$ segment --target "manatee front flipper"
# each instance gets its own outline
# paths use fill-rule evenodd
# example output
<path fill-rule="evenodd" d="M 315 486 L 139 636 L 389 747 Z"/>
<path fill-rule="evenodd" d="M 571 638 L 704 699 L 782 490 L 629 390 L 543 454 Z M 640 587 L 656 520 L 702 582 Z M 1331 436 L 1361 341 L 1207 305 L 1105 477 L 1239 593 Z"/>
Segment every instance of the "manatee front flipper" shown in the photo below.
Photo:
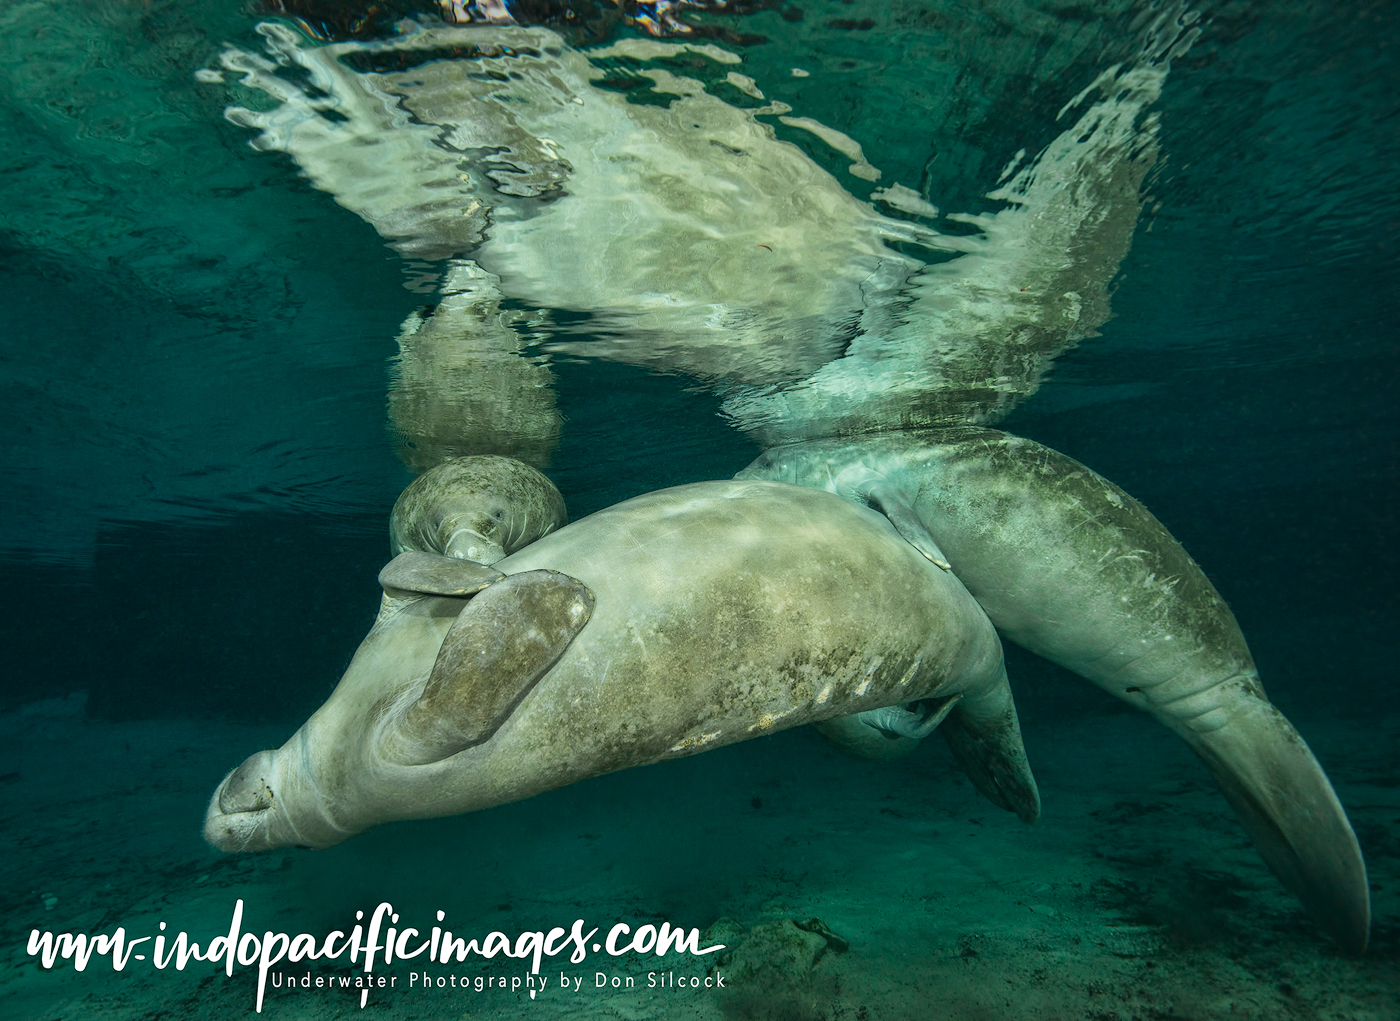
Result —
<path fill-rule="evenodd" d="M 463 597 L 472 595 L 503 579 L 505 575 L 494 569 L 473 561 L 428 552 L 408 551 L 398 555 L 383 568 L 378 577 L 379 583 L 386 593 L 398 598 L 415 595 L 430 595 Z"/>
<path fill-rule="evenodd" d="M 818 721 L 812 725 L 827 741 L 845 753 L 857 758 L 876 761 L 891 761 L 907 755 L 941 724 L 962 695 L 954 695 L 949 698 L 925 700 L 914 704 L 914 710 L 897 705 Z"/>
<path fill-rule="evenodd" d="M 952 570 L 948 560 L 904 493 L 892 483 L 885 481 L 863 487 L 864 495 L 891 523 L 902 537 L 933 563 L 944 570 Z"/>
<path fill-rule="evenodd" d="M 856 714 L 855 719 L 867 726 L 896 736 L 919 741 L 934 732 L 961 698 L 961 694 L 940 700 L 930 700 L 913 704 L 916 708 L 910 709 L 900 706 L 889 706 Z"/>
<path fill-rule="evenodd" d="M 845 498 L 870 504 L 887 518 L 903 538 L 934 564 L 945 570 L 951 570 L 948 560 L 902 490 L 885 475 L 868 467 L 864 462 L 858 461 L 844 468 L 830 480 L 835 492 Z M 754 466 L 735 477 L 744 478 Z"/>
<path fill-rule="evenodd" d="M 486 588 L 468 603 L 447 633 L 422 694 L 385 733 L 385 756 L 391 760 L 414 766 L 436 762 L 490 739 L 545 673 L 552 668 L 589 620 L 594 604 L 593 594 L 582 582 L 555 571 L 539 570 L 511 576 Z"/>
<path fill-rule="evenodd" d="M 1215 729 L 1201 731 L 1164 719 L 1202 758 L 1244 824 L 1261 856 L 1288 890 L 1302 902 L 1316 923 L 1347 951 L 1359 954 L 1367 947 L 1370 921 L 1369 892 L 1366 870 L 1356 837 L 1329 781 L 1307 745 L 1288 720 L 1245 679 L 1237 679 L 1238 695 L 1226 703 L 1224 723 Z"/>
<path fill-rule="evenodd" d="M 1013 812 L 1025 822 L 1035 822 L 1040 812 L 1038 789 L 1029 766 L 1009 685 L 1003 669 L 996 684 L 982 692 L 968 693 L 953 707 L 940 729 L 957 760 L 979 791 L 1000 807 Z"/>

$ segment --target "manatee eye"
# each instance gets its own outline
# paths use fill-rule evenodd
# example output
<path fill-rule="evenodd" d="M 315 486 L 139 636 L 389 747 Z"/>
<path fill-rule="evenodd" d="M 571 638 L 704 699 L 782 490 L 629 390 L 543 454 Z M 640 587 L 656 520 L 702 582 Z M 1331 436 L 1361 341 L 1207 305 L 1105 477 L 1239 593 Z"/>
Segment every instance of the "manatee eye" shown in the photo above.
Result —
<path fill-rule="evenodd" d="M 494 517 L 498 520 L 503 519 L 503 513 L 500 509 L 494 512 Z"/>

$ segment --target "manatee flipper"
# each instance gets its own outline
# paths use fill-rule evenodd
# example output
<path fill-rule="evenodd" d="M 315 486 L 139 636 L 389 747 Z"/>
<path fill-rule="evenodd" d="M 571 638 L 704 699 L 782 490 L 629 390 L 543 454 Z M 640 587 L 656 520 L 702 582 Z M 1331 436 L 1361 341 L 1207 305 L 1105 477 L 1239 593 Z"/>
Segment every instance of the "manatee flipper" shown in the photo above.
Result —
<path fill-rule="evenodd" d="M 961 698 L 960 694 L 941 700 L 933 699 L 912 704 L 918 708 L 912 710 L 901 706 L 889 706 L 856 714 L 855 718 L 865 725 L 893 735 L 919 741 L 934 732 Z"/>
<path fill-rule="evenodd" d="M 1038 818 L 1040 805 L 1037 786 L 1029 766 L 1009 685 L 1003 668 L 996 684 L 981 692 L 969 693 L 953 708 L 940 728 L 955 757 L 978 790 L 998 806 L 1015 813 L 1026 823 L 1034 822 Z"/>
<path fill-rule="evenodd" d="M 398 555 L 381 570 L 378 581 L 387 594 L 400 598 L 413 595 L 470 596 L 503 579 L 506 575 L 477 562 L 428 552 L 407 551 Z"/>
<path fill-rule="evenodd" d="M 1368 944 L 1370 920 L 1369 891 L 1366 870 L 1357 839 L 1325 773 L 1298 732 L 1274 706 L 1241 682 L 1241 696 L 1229 702 L 1227 721 L 1216 729 L 1200 731 L 1165 720 L 1203 760 L 1240 818 L 1261 856 L 1287 889 L 1300 900 L 1318 925 L 1348 952 L 1360 954 Z"/>
<path fill-rule="evenodd" d="M 891 523 L 903 538 L 934 564 L 944 570 L 952 570 L 948 560 L 904 493 L 892 483 L 883 481 L 862 488 L 865 496 Z"/>
<path fill-rule="evenodd" d="M 892 761 L 907 755 L 941 724 L 962 695 L 955 695 L 945 699 L 929 699 L 913 704 L 917 711 L 894 706 L 818 721 L 811 725 L 829 742 L 843 752 L 857 758 L 874 761 Z"/>
<path fill-rule="evenodd" d="M 539 570 L 511 576 L 490 586 L 468 603 L 447 633 L 423 692 L 386 733 L 386 756 L 399 763 L 417 765 L 436 762 L 490 739 L 535 685 L 551 669 L 587 623 L 594 605 L 593 593 L 581 582 L 555 571 Z"/>
<path fill-rule="evenodd" d="M 897 760 L 911 753 L 920 744 L 919 740 L 908 738 L 873 727 L 860 719 L 860 713 L 814 721 L 811 725 L 828 743 L 849 756 L 863 760 L 887 762 Z"/>

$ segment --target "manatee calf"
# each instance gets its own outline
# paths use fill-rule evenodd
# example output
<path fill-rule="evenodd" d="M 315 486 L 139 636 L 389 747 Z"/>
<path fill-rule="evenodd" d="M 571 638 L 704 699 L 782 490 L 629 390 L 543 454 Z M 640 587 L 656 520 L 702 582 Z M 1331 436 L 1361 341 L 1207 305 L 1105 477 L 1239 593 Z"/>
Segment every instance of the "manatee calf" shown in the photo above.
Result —
<path fill-rule="evenodd" d="M 808 442 L 769 449 L 737 477 L 776 480 L 818 487 L 878 508 L 928 560 L 947 562 L 1005 637 L 1099 685 L 1172 729 L 1202 758 L 1241 818 L 1266 863 L 1341 946 L 1360 953 L 1369 938 L 1369 896 L 1365 868 L 1354 833 L 1324 772 L 1294 727 L 1266 698 L 1248 647 L 1232 613 L 1199 567 L 1159 521 L 1127 493 L 1072 459 L 1031 441 L 987 428 L 959 427 L 939 431 Z M 828 724 L 847 748 L 859 744 L 859 720 Z"/>
<path fill-rule="evenodd" d="M 976 785 L 994 801 L 1030 822 L 1039 810 L 996 635 L 985 614 L 955 576 L 932 565 L 876 513 L 820 491 L 767 482 L 696 483 L 635 498 L 566 526 L 490 567 L 412 550 L 384 569 L 385 607 L 331 697 L 282 748 L 256 753 L 224 779 L 209 804 L 204 835 L 223 850 L 254 850 L 284 845 L 329 846 L 382 822 L 462 813 L 516 800 L 603 773 L 690 754 L 833 716 L 913 704 L 912 719 L 947 714 L 941 730 Z"/>
<path fill-rule="evenodd" d="M 490 565 L 567 523 L 564 500 L 552 482 L 538 470 L 510 457 L 482 455 L 449 459 L 425 473 L 408 486 L 396 502 L 391 517 L 391 543 L 394 554 L 413 551 L 434 553 Z"/>

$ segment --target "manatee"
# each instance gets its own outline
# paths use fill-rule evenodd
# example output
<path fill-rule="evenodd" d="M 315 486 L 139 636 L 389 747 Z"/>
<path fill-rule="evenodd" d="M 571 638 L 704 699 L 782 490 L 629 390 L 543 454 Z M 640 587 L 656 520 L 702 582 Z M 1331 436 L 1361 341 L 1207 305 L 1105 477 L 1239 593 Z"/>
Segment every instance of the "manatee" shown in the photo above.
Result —
<path fill-rule="evenodd" d="M 1031 822 L 1040 811 L 995 630 L 956 577 L 932 565 L 875 512 L 817 490 L 766 482 L 702 482 L 637 497 L 565 526 L 494 565 L 503 579 L 483 582 L 481 565 L 440 556 L 439 583 L 457 569 L 465 596 L 423 592 L 390 600 L 328 700 L 281 748 L 255 753 L 223 780 L 209 804 L 204 833 L 209 842 L 229 852 L 292 845 L 324 848 L 386 821 L 463 813 L 514 801 L 604 773 L 683 756 L 830 717 L 908 705 L 936 707 L 904 712 L 946 714 L 941 730 L 977 787 L 999 805 Z"/>
<path fill-rule="evenodd" d="M 1264 860 L 1325 931 L 1347 950 L 1361 953 L 1368 941 L 1370 908 L 1365 867 L 1355 835 L 1322 768 L 1298 732 L 1266 697 L 1244 637 L 1231 611 L 1197 564 L 1157 519 L 1127 493 L 1083 465 L 1038 443 L 988 428 L 971 427 L 806 442 L 771 448 L 737 476 L 814 486 L 878 508 L 927 559 L 947 562 L 1006 638 L 1090 680 L 1174 730 L 1201 758 L 1240 817 Z M 828 723 L 827 730 L 844 748 L 883 747 L 870 736 L 862 737 L 860 719 Z"/>
<path fill-rule="evenodd" d="M 439 554 L 490 565 L 563 525 L 568 520 L 563 498 L 552 482 L 539 471 L 513 458 L 491 455 L 452 458 L 426 472 L 407 487 L 396 502 L 391 517 L 391 543 L 394 554 L 412 551 Z"/>

